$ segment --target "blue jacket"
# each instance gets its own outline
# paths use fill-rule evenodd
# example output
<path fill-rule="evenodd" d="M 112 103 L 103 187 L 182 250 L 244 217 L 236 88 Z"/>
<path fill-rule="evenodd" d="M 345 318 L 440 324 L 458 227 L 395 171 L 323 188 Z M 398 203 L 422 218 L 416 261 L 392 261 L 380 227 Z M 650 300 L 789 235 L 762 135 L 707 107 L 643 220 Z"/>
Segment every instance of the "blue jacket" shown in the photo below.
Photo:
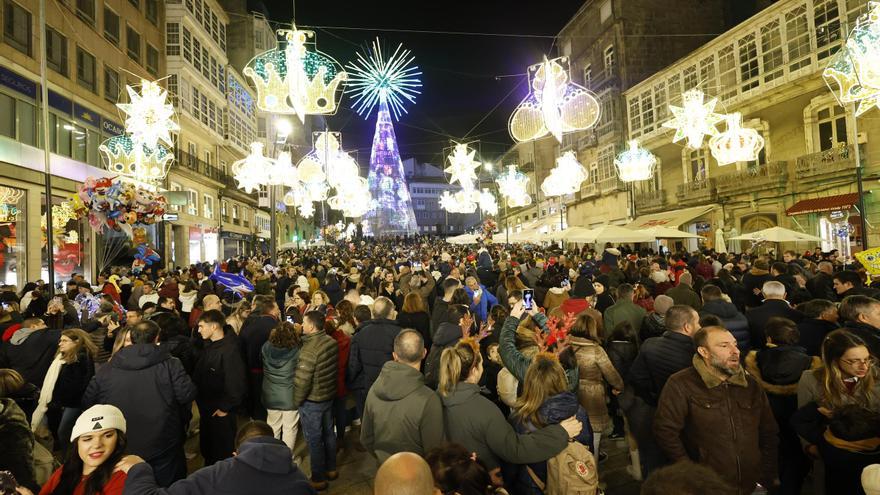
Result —
<path fill-rule="evenodd" d="M 265 495 L 312 495 L 316 493 L 303 473 L 291 460 L 290 450 L 282 441 L 269 437 L 257 437 L 243 443 L 239 448 L 237 455 L 198 470 L 185 479 L 176 482 L 167 488 L 160 488 L 155 481 L 152 468 L 146 463 L 137 464 L 129 470 L 125 485 L 125 494 L 130 495 L 233 495 L 255 492 L 254 488 L 259 487 L 258 492 Z"/>
<path fill-rule="evenodd" d="M 478 303 L 472 303 L 470 306 L 470 310 L 476 315 L 476 319 L 480 322 L 485 322 L 490 308 L 498 303 L 497 298 L 492 293 L 488 291 L 484 285 L 480 284 L 480 287 L 482 291 L 482 295 Z M 473 291 L 469 290 L 471 299 L 473 302 Z"/>

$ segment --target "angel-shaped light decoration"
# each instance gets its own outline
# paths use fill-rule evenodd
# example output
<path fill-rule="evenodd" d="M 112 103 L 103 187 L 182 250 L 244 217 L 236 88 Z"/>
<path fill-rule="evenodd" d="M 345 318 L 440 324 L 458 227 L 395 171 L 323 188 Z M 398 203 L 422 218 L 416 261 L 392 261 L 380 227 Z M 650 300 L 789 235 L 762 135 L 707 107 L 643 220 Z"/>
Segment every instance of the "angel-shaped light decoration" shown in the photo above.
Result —
<path fill-rule="evenodd" d="M 510 134 L 516 141 L 521 142 L 537 139 L 550 133 L 560 143 L 564 133 L 589 129 L 599 121 L 600 107 L 596 99 L 589 90 L 571 81 L 569 73 L 569 59 L 565 57 L 550 59 L 544 58 L 544 62 L 530 66 L 528 70 L 530 93 L 518 106 L 511 116 L 509 123 Z"/>
<path fill-rule="evenodd" d="M 337 61 L 314 48 L 314 31 L 298 30 L 295 26 L 291 29 L 278 30 L 278 34 L 286 41 L 286 46 L 264 52 L 253 58 L 243 70 L 243 74 L 251 79 L 257 91 L 257 107 L 271 113 L 294 114 L 304 123 L 306 115 L 323 115 L 334 114 L 338 107 L 338 101 L 348 76 Z"/>
<path fill-rule="evenodd" d="M 705 135 L 714 136 L 718 132 L 715 126 L 724 119 L 724 115 L 713 112 L 718 100 L 714 97 L 705 102 L 705 95 L 700 89 L 691 89 L 682 94 L 682 106 L 669 105 L 670 110 L 674 117 L 670 120 L 662 123 L 662 126 L 676 131 L 672 142 L 678 142 L 686 138 L 688 148 L 699 149 L 702 145 L 703 139 Z"/>

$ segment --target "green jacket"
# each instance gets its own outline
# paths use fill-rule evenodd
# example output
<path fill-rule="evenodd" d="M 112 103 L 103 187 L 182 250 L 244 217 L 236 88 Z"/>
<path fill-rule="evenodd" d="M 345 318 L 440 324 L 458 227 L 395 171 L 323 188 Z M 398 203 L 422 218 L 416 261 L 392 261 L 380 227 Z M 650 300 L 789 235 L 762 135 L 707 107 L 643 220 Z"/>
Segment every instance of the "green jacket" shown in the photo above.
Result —
<path fill-rule="evenodd" d="M 362 420 L 361 443 L 378 458 L 380 464 L 393 454 L 400 452 L 413 452 L 423 456 L 432 448 L 440 446 L 444 439 L 443 412 L 439 396 L 424 384 L 424 376 L 416 369 L 395 361 L 388 361 L 384 365 L 377 379 L 369 390 Z"/>
<path fill-rule="evenodd" d="M 338 346 L 335 340 L 322 331 L 312 334 L 303 336 L 303 344 L 299 353 L 298 362 L 294 378 L 293 402 L 295 410 L 306 401 L 321 402 L 332 400 L 336 397 L 337 378 L 338 372 L 337 368 Z"/>
<path fill-rule="evenodd" d="M 267 341 L 262 348 L 263 375 L 262 390 L 262 403 L 267 409 L 278 410 L 294 410 L 295 406 L 293 402 L 294 390 L 294 380 L 298 362 L 300 347 L 296 347 L 289 349 L 276 347 Z"/>
<path fill-rule="evenodd" d="M 685 284 L 679 284 L 679 285 L 671 288 L 666 291 L 665 295 L 671 297 L 676 305 L 687 305 L 693 307 L 696 311 L 700 311 L 702 307 L 702 301 L 700 295 L 695 292 L 691 287 Z"/>
<path fill-rule="evenodd" d="M 531 363 L 531 359 L 522 354 L 516 347 L 515 342 L 515 336 L 520 320 L 510 315 L 505 321 L 499 339 L 499 353 L 504 365 L 517 380 L 522 383 L 529 366 Z M 566 375 L 570 387 L 570 391 L 576 392 L 578 387 L 579 379 L 578 368 L 566 370 Z M 543 331 L 547 331 L 546 324 L 547 318 L 543 313 L 538 313 L 531 317 Z"/>
<path fill-rule="evenodd" d="M 448 441 L 462 444 L 470 452 L 475 452 L 490 471 L 500 466 L 500 459 L 512 464 L 524 464 L 542 462 L 554 456 L 563 450 L 568 442 L 568 435 L 560 425 L 554 424 L 528 434 L 518 434 L 506 419 L 496 405 L 480 394 L 479 386 L 475 384 L 460 382 L 449 396 L 441 398 L 444 406 L 445 427 Z"/>
<path fill-rule="evenodd" d="M 604 312 L 604 330 L 606 335 L 610 335 L 618 324 L 624 321 L 629 321 L 634 330 L 641 328 L 642 321 L 646 313 L 645 309 L 628 300 L 619 300 L 613 305 L 607 308 Z"/>

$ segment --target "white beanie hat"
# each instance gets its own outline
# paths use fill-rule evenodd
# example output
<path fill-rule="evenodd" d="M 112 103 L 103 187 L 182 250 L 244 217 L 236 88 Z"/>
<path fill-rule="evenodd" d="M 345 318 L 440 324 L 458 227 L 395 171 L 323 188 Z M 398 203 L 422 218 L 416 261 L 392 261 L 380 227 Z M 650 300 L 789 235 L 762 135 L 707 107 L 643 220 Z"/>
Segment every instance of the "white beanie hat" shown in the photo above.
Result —
<path fill-rule="evenodd" d="M 873 464 L 864 468 L 861 475 L 861 483 L 866 495 L 880 495 L 880 464 Z"/>
<path fill-rule="evenodd" d="M 124 433 L 126 430 L 126 421 L 121 410 L 112 405 L 99 404 L 93 406 L 82 413 L 78 418 L 72 430 L 70 440 L 72 442 L 80 436 L 87 433 L 109 429 L 117 429 Z"/>

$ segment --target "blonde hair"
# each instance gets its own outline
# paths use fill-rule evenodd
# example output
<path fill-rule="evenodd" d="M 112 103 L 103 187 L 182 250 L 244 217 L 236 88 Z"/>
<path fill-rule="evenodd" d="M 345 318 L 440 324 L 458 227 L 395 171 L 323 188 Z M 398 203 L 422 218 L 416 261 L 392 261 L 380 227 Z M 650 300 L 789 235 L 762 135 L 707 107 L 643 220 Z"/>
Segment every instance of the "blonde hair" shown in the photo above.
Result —
<path fill-rule="evenodd" d="M 124 347 L 126 338 L 129 334 L 131 330 L 129 326 L 124 327 L 119 329 L 113 344 L 111 354 L 111 359 L 118 351 Z"/>
<path fill-rule="evenodd" d="M 69 329 L 62 331 L 62 336 L 69 338 L 75 344 L 75 348 L 71 351 L 66 353 L 59 350 L 58 353 L 64 362 L 70 364 L 78 361 L 79 352 L 83 350 L 88 354 L 90 358 L 94 359 L 98 352 L 96 345 L 92 342 L 88 333 L 80 329 Z"/>
<path fill-rule="evenodd" d="M 548 398 L 568 390 L 568 385 L 564 370 L 558 361 L 555 355 L 543 352 L 536 354 L 525 375 L 523 382 L 523 392 L 516 402 L 513 414 L 519 421 L 530 424 L 538 428 L 543 427 L 544 423 L 539 413 L 540 408 Z"/>
<path fill-rule="evenodd" d="M 456 385 L 460 382 L 466 380 L 473 368 L 479 365 L 482 360 L 478 346 L 474 345 L 470 339 L 463 339 L 454 346 L 446 348 L 441 354 L 440 369 L 438 392 L 442 397 L 448 397 L 454 390 Z"/>

